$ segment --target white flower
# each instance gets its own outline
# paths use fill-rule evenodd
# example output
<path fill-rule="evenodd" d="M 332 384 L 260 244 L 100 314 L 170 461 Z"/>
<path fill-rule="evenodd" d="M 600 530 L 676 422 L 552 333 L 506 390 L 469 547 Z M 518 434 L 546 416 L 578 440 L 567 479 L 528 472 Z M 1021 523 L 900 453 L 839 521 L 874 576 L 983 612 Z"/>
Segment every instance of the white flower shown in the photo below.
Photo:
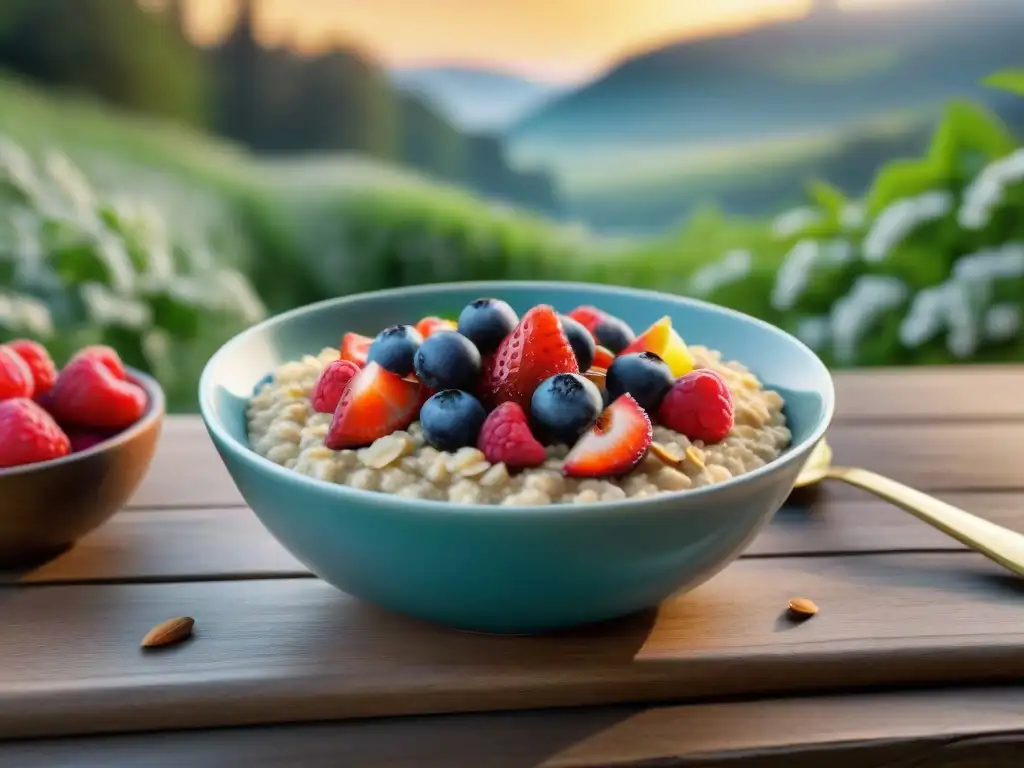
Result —
<path fill-rule="evenodd" d="M 1002 246 L 983 250 L 961 257 L 954 265 L 952 275 L 956 279 L 988 282 L 999 279 L 1011 279 L 1024 277 L 1024 243 L 1007 243 Z"/>
<path fill-rule="evenodd" d="M 698 270 L 690 279 L 690 291 L 696 295 L 706 295 L 725 285 L 739 281 L 748 276 L 752 268 L 753 262 L 751 252 L 744 250 L 733 250 L 726 253 L 720 260 L 711 263 Z"/>
<path fill-rule="evenodd" d="M 918 227 L 941 218 L 951 211 L 954 199 L 950 193 L 942 191 L 926 192 L 916 197 L 902 199 L 893 203 L 881 212 L 874 222 L 863 243 L 863 257 L 867 262 L 882 262 L 896 246 Z"/>
<path fill-rule="evenodd" d="M 849 203 L 843 207 L 838 220 L 842 228 L 847 231 L 860 228 L 866 222 L 866 210 L 862 203 Z"/>
<path fill-rule="evenodd" d="M 1006 156 L 991 163 L 982 170 L 965 190 L 962 203 L 958 213 L 958 221 L 963 228 L 974 230 L 981 229 L 988 224 L 993 209 L 1003 201 L 1006 188 L 1017 182 L 1024 181 L 1024 147 Z"/>
<path fill-rule="evenodd" d="M 1014 338 L 1021 328 L 1021 309 L 1013 304 L 1000 304 L 987 308 L 996 281 L 1024 278 L 1024 245 L 1011 243 L 998 248 L 980 251 L 963 257 L 956 262 L 951 276 L 945 283 L 922 290 L 915 297 L 900 330 L 901 342 L 908 347 L 918 347 L 946 331 L 946 345 L 950 352 L 960 358 L 970 357 L 985 342 L 999 343 Z"/>
<path fill-rule="evenodd" d="M 829 316 L 820 316 L 818 317 L 805 317 L 800 320 L 795 330 L 795 336 L 809 347 L 817 351 L 828 345 L 831 339 L 831 324 Z"/>
<path fill-rule="evenodd" d="M 907 286 L 901 281 L 893 277 L 873 275 L 862 275 L 853 285 L 849 293 L 838 300 L 832 308 L 830 319 L 833 352 L 837 360 L 846 363 L 853 362 L 862 337 L 879 316 L 902 305 L 909 294 Z"/>
<path fill-rule="evenodd" d="M 1024 323 L 1021 307 L 1013 304 L 1004 303 L 992 306 L 987 310 L 983 319 L 983 330 L 986 341 L 997 343 L 1008 341 L 1016 337 Z"/>
<path fill-rule="evenodd" d="M 773 235 L 778 239 L 785 239 L 799 234 L 808 227 L 819 221 L 820 217 L 817 211 L 809 207 L 798 207 L 785 212 L 776 217 L 772 224 Z"/>
<path fill-rule="evenodd" d="M 815 268 L 821 265 L 840 265 L 853 257 L 854 253 L 852 246 L 846 240 L 835 240 L 822 243 L 812 240 L 801 240 L 790 250 L 776 275 L 771 297 L 772 306 L 777 310 L 786 311 L 793 307 L 807 288 Z"/>

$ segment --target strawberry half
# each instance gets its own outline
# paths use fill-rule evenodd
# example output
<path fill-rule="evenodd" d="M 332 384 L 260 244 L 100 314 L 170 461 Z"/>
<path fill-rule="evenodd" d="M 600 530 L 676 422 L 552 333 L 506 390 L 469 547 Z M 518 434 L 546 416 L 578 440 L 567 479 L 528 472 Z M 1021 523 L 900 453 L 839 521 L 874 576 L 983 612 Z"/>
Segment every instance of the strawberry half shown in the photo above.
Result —
<path fill-rule="evenodd" d="M 652 440 L 652 427 L 649 417 L 629 393 L 622 395 L 610 404 L 591 428 L 581 436 L 564 461 L 563 474 L 572 477 L 594 477 L 617 476 L 626 474 L 642 460 Z"/>
<path fill-rule="evenodd" d="M 607 369 L 614 360 L 615 356 L 612 352 L 603 346 L 597 345 L 595 349 L 595 355 L 592 363 L 592 367 Z"/>
<path fill-rule="evenodd" d="M 361 367 L 366 366 L 368 351 L 374 339 L 355 333 L 350 332 L 344 334 L 340 348 L 340 359 L 350 361 Z"/>
<path fill-rule="evenodd" d="M 533 391 L 545 380 L 558 373 L 579 373 L 575 354 L 561 326 L 558 315 L 551 306 L 540 305 L 528 311 L 513 330 L 501 343 L 492 358 L 488 359 L 484 372 L 482 394 L 484 400 L 494 406 L 507 401 L 516 402 L 528 410 Z"/>
<path fill-rule="evenodd" d="M 416 329 L 424 339 L 428 338 L 432 333 L 442 330 L 457 330 L 457 325 L 455 322 L 435 316 L 428 316 L 421 319 L 415 326 Z"/>
<path fill-rule="evenodd" d="M 568 316 L 583 325 L 596 339 L 596 328 L 599 323 L 607 317 L 607 313 L 593 306 L 587 305 L 583 305 L 569 312 Z"/>
<path fill-rule="evenodd" d="M 408 427 L 418 414 L 422 400 L 421 385 L 386 370 L 376 363 L 368 363 L 349 383 L 342 395 L 334 414 L 331 426 L 325 439 L 325 445 L 333 450 L 364 446 L 395 431 Z"/>

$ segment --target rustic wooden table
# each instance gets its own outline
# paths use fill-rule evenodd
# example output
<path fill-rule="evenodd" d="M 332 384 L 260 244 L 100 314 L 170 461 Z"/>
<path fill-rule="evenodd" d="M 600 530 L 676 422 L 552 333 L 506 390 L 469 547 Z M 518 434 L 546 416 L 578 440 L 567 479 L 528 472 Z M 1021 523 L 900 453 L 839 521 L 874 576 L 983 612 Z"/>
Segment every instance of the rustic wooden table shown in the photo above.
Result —
<path fill-rule="evenodd" d="M 785 507 L 744 557 L 706 585 L 648 615 L 547 638 L 496 638 L 444 631 L 362 605 L 315 579 L 270 537 L 244 505 L 196 418 L 169 418 L 152 471 L 129 508 L 62 557 L 29 573 L 0 574 L 0 766 L 477 766 L 481 767 L 572 766 L 1020 766 L 1024 757 L 1024 583 L 904 513 L 851 488 L 830 485 Z M 854 373 L 837 377 L 839 410 L 830 438 L 840 462 L 875 468 L 1010 528 L 1024 530 L 1024 367 Z M 141 652 L 138 641 L 155 623 L 178 614 L 196 617 L 195 637 L 180 645 L 154 652 Z M 822 612 L 806 623 L 792 624 L 782 614 L 794 594 L 814 599 Z"/>

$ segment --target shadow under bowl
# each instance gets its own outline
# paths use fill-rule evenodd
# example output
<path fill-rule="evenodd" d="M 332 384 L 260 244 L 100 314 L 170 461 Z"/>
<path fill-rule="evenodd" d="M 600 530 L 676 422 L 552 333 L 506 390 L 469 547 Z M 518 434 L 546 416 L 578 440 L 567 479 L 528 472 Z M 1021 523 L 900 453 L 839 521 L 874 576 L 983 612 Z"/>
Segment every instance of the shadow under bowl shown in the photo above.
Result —
<path fill-rule="evenodd" d="M 69 548 L 80 538 L 95 529 L 123 507 L 144 478 L 156 449 L 165 411 L 165 397 L 159 385 L 152 377 L 128 367 L 128 378 L 143 388 L 148 396 L 148 406 L 142 418 L 130 427 L 86 449 L 55 460 L 0 470 L 0 569 L 24 568 L 40 564 Z"/>
<path fill-rule="evenodd" d="M 270 319 L 229 340 L 209 361 L 200 380 L 200 409 L 209 433 L 240 492 L 270 533 L 314 574 L 351 595 L 394 611 L 454 628 L 499 634 L 535 634 L 619 617 L 653 607 L 677 591 L 695 588 L 737 557 L 783 504 L 808 454 L 823 435 L 833 412 L 834 388 L 824 364 L 800 341 L 762 321 L 705 303 L 659 293 L 600 285 L 542 282 L 485 282 L 428 285 L 356 295 L 311 305 Z M 336 345 L 346 330 L 372 336 L 388 325 L 413 322 L 425 315 L 455 316 L 466 303 L 484 296 L 502 298 L 521 314 L 536 304 L 550 304 L 563 313 L 583 304 L 595 305 L 641 329 L 667 314 L 686 341 L 720 350 L 727 359 L 741 361 L 784 398 L 793 444 L 780 458 L 743 476 L 696 490 L 621 501 L 536 507 L 467 505 L 411 499 L 322 482 L 270 462 L 249 449 L 245 408 L 256 384 L 280 364 Z"/>

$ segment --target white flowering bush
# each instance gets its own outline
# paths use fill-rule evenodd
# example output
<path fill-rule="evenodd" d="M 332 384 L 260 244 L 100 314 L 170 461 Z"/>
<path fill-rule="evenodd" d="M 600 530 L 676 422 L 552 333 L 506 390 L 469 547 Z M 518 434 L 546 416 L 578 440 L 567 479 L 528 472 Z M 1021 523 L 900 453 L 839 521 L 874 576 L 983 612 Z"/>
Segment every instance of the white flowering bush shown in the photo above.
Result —
<path fill-rule="evenodd" d="M 106 343 L 115 347 L 127 363 L 155 374 L 166 388 L 171 408 L 194 409 L 194 388 L 200 367 L 219 342 L 264 315 L 264 306 L 241 273 L 223 266 L 203 241 L 199 227 L 189 231 L 188 246 L 170 234 L 162 209 L 134 195 L 119 200 L 100 197 L 76 166 L 62 154 L 50 151 L 37 164 L 18 144 L 0 136 L 0 342 L 17 336 L 41 340 L 59 362 L 85 343 Z"/>
<path fill-rule="evenodd" d="M 864 200 L 848 200 L 837 190 L 820 183 L 810 187 L 811 204 L 783 213 L 770 223 L 745 234 L 748 246 L 734 241 L 721 257 L 691 274 L 679 290 L 763 316 L 795 333 L 831 363 L 840 366 L 1024 360 L 1024 148 L 995 116 L 975 105 L 952 103 L 924 159 L 895 161 L 881 170 Z M 1024 94 L 1024 74 L 1002 73 L 988 82 Z"/>

